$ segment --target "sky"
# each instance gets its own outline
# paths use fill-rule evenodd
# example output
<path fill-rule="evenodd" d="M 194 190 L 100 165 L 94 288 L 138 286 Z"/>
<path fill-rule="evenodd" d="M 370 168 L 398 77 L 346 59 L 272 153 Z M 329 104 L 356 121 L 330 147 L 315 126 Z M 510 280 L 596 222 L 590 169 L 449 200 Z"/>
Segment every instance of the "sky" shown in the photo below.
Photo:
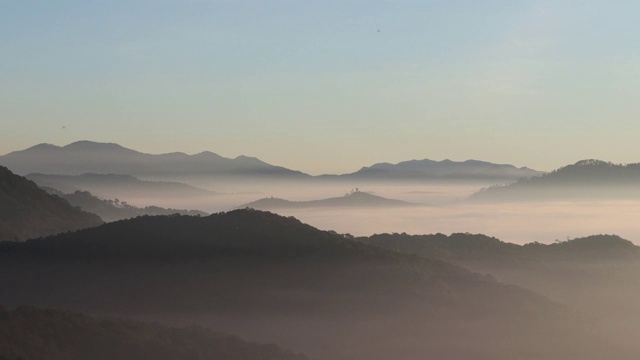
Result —
<path fill-rule="evenodd" d="M 549 170 L 583 159 L 594 158 L 621 163 L 640 162 L 640 40 L 640 1 L 419 1 L 141 0 L 0 0 L 0 155 L 44 142 L 63 145 L 79 140 L 113 142 L 147 153 L 212 151 L 226 157 L 255 156 L 267 162 L 315 174 L 350 172 L 377 162 L 397 162 L 412 159 L 476 159 Z"/>

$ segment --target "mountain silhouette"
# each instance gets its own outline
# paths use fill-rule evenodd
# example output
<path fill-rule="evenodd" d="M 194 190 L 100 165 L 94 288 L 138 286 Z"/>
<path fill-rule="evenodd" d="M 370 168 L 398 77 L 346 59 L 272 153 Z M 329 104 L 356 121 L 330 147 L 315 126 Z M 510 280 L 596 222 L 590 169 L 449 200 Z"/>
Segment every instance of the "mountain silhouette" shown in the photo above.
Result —
<path fill-rule="evenodd" d="M 309 358 L 285 350 L 273 344 L 261 345 L 245 341 L 235 336 L 215 332 L 199 327 L 176 328 L 141 322 L 114 318 L 92 317 L 78 313 L 67 311 L 22 307 L 9 311 L 0 306 L 0 360 L 28 359 L 105 360 L 139 360 L 143 359 L 166 360 L 180 359 L 203 360 L 217 359 L 258 360 L 304 360 Z"/>
<path fill-rule="evenodd" d="M 98 227 L 20 243 L 0 242 L 0 299 L 9 306 L 30 305 L 167 320 L 177 318 L 180 323 L 195 322 L 261 341 L 275 342 L 315 356 L 337 359 L 364 358 L 372 359 L 440 357 L 465 360 L 475 353 L 474 358 L 511 359 L 517 354 L 530 358 L 566 359 L 570 352 L 589 359 L 603 356 L 593 347 L 599 342 L 583 330 L 582 321 L 560 306 L 527 290 L 505 285 L 437 259 L 426 259 L 373 247 L 332 232 L 318 230 L 295 219 L 261 211 L 245 209 L 203 217 L 183 216 L 145 216 L 109 223 Z"/>
<path fill-rule="evenodd" d="M 475 201 L 511 201 L 534 200 L 624 198 L 623 199 L 640 197 L 640 164 L 621 165 L 603 161 L 590 159 L 592 160 L 583 160 L 571 165 L 566 166 L 546 174 L 528 179 L 523 179 L 507 185 L 496 185 L 480 191 L 472 195 L 468 200 Z"/>
<path fill-rule="evenodd" d="M 16 175 L 6 168 L 0 165 L 0 241 L 17 241 L 100 225 L 102 221 L 98 216 L 81 210 L 72 206 L 66 201 L 58 196 L 52 195 L 41 189 L 33 182 L 21 176 Z"/>
<path fill-rule="evenodd" d="M 325 199 L 304 201 L 291 201 L 274 197 L 260 199 L 240 206 L 261 210 L 296 208 L 359 208 L 382 207 L 400 207 L 423 206 L 422 204 L 412 203 L 394 199 L 390 199 L 371 194 L 366 192 L 358 191 L 354 191 L 343 196 Z"/>
<path fill-rule="evenodd" d="M 33 181 L 42 187 L 52 188 L 63 193 L 73 193 L 77 191 L 88 191 L 101 197 L 108 198 L 134 198 L 138 197 L 147 198 L 198 198 L 215 195 L 216 193 L 179 182 L 159 181 L 151 181 L 141 180 L 135 177 L 128 175 L 104 174 L 88 173 L 80 175 L 62 175 L 40 174 L 35 173 L 26 175 L 28 179 Z"/>
<path fill-rule="evenodd" d="M 281 167 L 268 164 L 256 158 L 244 156 L 239 156 L 234 159 L 226 158 L 211 152 L 206 151 L 193 155 L 178 152 L 155 155 L 144 153 L 129 149 L 117 144 L 86 141 L 78 141 L 62 147 L 49 144 L 40 144 L 24 150 L 12 152 L 0 157 L 0 162 L 15 172 L 23 175 L 34 173 L 69 175 L 79 175 L 87 173 L 110 174 L 119 174 L 137 176 L 173 177 L 186 174 L 191 175 L 215 176 L 222 177 L 246 176 L 305 179 L 308 175 Z"/>
<path fill-rule="evenodd" d="M 232 159 L 207 151 L 192 155 L 176 152 L 156 155 L 143 153 L 112 143 L 103 143 L 88 141 L 79 141 L 61 147 L 49 144 L 39 144 L 24 150 L 15 151 L 0 157 L 0 161 L 13 171 L 22 175 L 34 173 L 66 175 L 79 175 L 87 173 L 116 174 L 167 179 L 183 179 L 188 177 L 262 179 L 346 181 L 356 180 L 361 181 L 471 181 L 492 184 L 509 182 L 542 174 L 541 172 L 524 167 L 518 168 L 512 165 L 473 160 L 458 162 L 449 160 L 435 161 L 427 159 L 406 161 L 395 164 L 385 163 L 378 163 L 349 174 L 312 176 L 302 172 L 268 164 L 254 157 L 240 156 Z"/>
<path fill-rule="evenodd" d="M 584 262 L 623 261 L 640 261 L 640 248 L 630 241 L 615 235 L 596 235 L 548 244 L 534 243 L 519 245 L 502 241 L 496 238 L 480 234 L 456 233 L 448 236 L 443 234 L 421 235 L 395 234 L 379 234 L 368 237 L 357 238 L 363 243 L 407 254 L 415 254 L 426 257 L 444 260 L 469 267 L 469 263 L 504 264 L 516 265 L 528 262 Z"/>
<path fill-rule="evenodd" d="M 427 258 L 445 260 L 472 270 L 490 275 L 501 281 L 531 289 L 555 301 L 569 305 L 576 311 L 590 316 L 599 326 L 599 331 L 607 336 L 617 349 L 628 349 L 628 354 L 637 354 L 640 350 L 635 336 L 640 330 L 640 314 L 636 311 L 638 292 L 640 288 L 640 247 L 616 235 L 596 235 L 548 244 L 534 243 L 519 245 L 504 242 L 484 235 L 459 233 L 448 236 L 441 234 L 428 235 L 382 234 L 361 238 L 363 242 L 383 248 Z"/>
<path fill-rule="evenodd" d="M 526 178 L 543 174 L 541 172 L 524 167 L 518 168 L 512 165 L 504 164 L 498 164 L 475 160 L 470 160 L 459 162 L 448 160 L 436 161 L 427 159 L 406 161 L 395 164 L 387 163 L 378 163 L 368 167 L 364 167 L 354 173 L 342 175 L 328 175 L 324 177 L 333 178 L 368 180 L 446 180 L 485 181 L 492 183 L 514 181 L 520 178 Z"/>

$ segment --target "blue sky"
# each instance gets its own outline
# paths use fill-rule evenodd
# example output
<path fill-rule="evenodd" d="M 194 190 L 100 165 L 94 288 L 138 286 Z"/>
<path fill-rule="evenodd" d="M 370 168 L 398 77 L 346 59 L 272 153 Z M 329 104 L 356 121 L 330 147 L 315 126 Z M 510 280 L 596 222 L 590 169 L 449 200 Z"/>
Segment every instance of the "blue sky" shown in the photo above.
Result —
<path fill-rule="evenodd" d="M 178 151 L 194 153 L 209 149 L 224 156 L 252 155 L 269 162 L 313 173 L 346 172 L 379 161 L 394 162 L 417 158 L 465 160 L 471 158 L 549 170 L 588 157 L 620 162 L 640 162 L 639 141 L 640 80 L 639 1 L 235 1 L 231 0 L 71 1 L 0 0 L 0 154 L 44 142 L 62 145 L 81 139 L 114 142 L 150 153 Z"/>

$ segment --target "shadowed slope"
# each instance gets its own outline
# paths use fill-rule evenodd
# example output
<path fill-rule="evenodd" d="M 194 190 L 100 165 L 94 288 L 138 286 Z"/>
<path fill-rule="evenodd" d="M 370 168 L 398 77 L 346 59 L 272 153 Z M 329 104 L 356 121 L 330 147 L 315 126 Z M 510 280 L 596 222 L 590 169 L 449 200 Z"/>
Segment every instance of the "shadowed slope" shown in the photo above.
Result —
<path fill-rule="evenodd" d="M 6 168 L 0 166 L 0 240 L 24 240 L 30 238 L 49 235 L 67 231 L 96 226 L 102 223 L 101 219 L 96 215 L 82 211 L 73 207 L 67 202 L 58 196 L 52 195 L 41 189 L 34 183 L 23 177 L 14 174 Z"/>
<path fill-rule="evenodd" d="M 275 345 L 260 345 L 247 342 L 235 336 L 213 332 L 200 327 L 174 328 L 134 321 L 109 318 L 95 318 L 73 312 L 53 310 L 45 310 L 29 307 L 21 307 L 13 311 L 8 311 L 0 307 L 0 360 L 26 359 L 37 360 L 63 359 L 68 360 L 135 360 L 148 359 L 161 360 L 178 359 L 201 360 L 221 359 L 232 360 L 304 360 L 309 358 L 283 350 Z"/>
<path fill-rule="evenodd" d="M 636 310 L 640 289 L 640 248 L 629 241 L 614 235 L 597 235 L 549 244 L 533 243 L 522 245 L 507 243 L 483 235 L 455 234 L 448 236 L 442 234 L 428 235 L 382 234 L 359 239 L 366 243 L 407 254 L 414 254 L 427 258 L 443 259 L 476 271 L 489 274 L 502 281 L 531 289 L 561 303 L 569 305 L 574 309 L 591 317 L 599 326 L 601 332 L 606 335 L 617 348 L 631 354 L 640 352 L 640 347 L 635 336 L 640 330 L 640 316 Z"/>

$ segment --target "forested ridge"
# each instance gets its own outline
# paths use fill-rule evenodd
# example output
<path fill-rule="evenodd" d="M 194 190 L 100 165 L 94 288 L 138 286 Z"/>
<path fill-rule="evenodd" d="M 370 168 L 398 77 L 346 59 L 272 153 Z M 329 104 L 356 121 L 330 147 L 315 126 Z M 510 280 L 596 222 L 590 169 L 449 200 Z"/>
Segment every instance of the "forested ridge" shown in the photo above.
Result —
<path fill-rule="evenodd" d="M 70 205 L 67 201 L 55 195 L 52 195 L 41 189 L 33 182 L 21 176 L 16 175 L 6 168 L 0 165 L 0 241 L 17 241 L 100 225 L 102 221 L 97 215 L 83 211 Z"/>
<path fill-rule="evenodd" d="M 165 360 L 186 359 L 193 360 L 309 360 L 306 356 L 287 351 L 273 344 L 263 345 L 247 342 L 236 336 L 215 332 L 196 326 L 180 328 L 163 326 L 158 324 L 107 317 L 93 317 L 74 312 L 23 307 L 10 311 L 0 306 L 0 360 L 140 360 L 144 359 Z"/>

